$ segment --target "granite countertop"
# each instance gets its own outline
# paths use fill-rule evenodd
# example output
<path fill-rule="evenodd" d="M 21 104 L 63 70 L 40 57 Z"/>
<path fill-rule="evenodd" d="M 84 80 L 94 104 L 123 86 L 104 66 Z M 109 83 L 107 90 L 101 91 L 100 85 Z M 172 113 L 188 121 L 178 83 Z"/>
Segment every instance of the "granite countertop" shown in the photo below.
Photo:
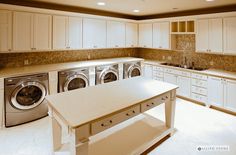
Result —
<path fill-rule="evenodd" d="M 178 88 L 179 87 L 175 85 L 148 79 L 143 77 L 134 77 L 129 79 L 108 83 L 101 85 L 97 85 L 93 87 L 89 87 L 81 89 L 74 90 L 69 92 L 65 92 L 58 94 L 50 95 L 45 98 L 48 100 L 50 106 L 59 114 L 63 117 L 63 118 L 71 127 L 75 128 L 95 120 L 135 105 L 157 96 L 158 96 Z M 93 94 L 93 97 L 90 95 Z"/>
<path fill-rule="evenodd" d="M 236 80 L 236 72 L 232 72 L 219 69 L 209 69 L 201 71 L 194 70 L 188 69 L 177 67 L 170 66 L 164 65 L 162 65 L 160 64 L 165 62 L 163 61 L 147 60 L 145 60 L 145 62 L 146 64 L 157 65 L 162 67 L 175 69 L 189 72 L 194 73 L 202 74 L 212 76 L 223 78 L 227 78 L 229 79 Z"/>
<path fill-rule="evenodd" d="M 103 65 L 114 64 L 124 62 L 141 61 L 145 59 L 130 57 L 122 57 L 120 58 L 103 59 L 95 60 L 82 61 L 72 62 L 62 63 L 52 64 L 42 65 L 26 66 L 22 67 L 6 68 L 1 68 L 0 71 L 0 78 L 6 78 L 10 77 L 19 76 L 30 74 L 35 74 L 49 72 L 54 71 L 58 71 L 82 67 L 89 67 Z"/>

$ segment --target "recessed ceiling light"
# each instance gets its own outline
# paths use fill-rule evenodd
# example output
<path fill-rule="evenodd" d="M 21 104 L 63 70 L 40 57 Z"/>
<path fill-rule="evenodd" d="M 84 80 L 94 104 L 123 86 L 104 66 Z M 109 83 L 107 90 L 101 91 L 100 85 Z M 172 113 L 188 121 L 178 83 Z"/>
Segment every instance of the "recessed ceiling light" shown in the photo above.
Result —
<path fill-rule="evenodd" d="M 205 0 L 208 2 L 212 2 L 216 0 L 214 0 Z"/>
<path fill-rule="evenodd" d="M 98 2 L 97 5 L 102 6 L 106 5 L 106 3 L 104 2 Z"/>
<path fill-rule="evenodd" d="M 140 10 L 136 9 L 132 11 L 136 13 L 140 12 Z"/>

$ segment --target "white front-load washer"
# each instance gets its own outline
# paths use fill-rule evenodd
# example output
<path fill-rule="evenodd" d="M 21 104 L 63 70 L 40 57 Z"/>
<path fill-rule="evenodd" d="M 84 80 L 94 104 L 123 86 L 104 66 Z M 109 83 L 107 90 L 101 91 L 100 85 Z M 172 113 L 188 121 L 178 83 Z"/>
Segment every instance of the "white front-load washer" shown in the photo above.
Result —
<path fill-rule="evenodd" d="M 95 68 L 96 76 L 96 85 L 99 84 L 101 84 L 115 81 L 119 80 L 119 71 L 118 64 L 113 64 L 109 65 L 98 66 Z"/>
<path fill-rule="evenodd" d="M 127 62 L 123 64 L 123 77 L 124 79 L 133 77 L 137 76 L 141 76 L 142 72 L 141 67 L 141 62 L 139 61 L 135 62 Z"/>

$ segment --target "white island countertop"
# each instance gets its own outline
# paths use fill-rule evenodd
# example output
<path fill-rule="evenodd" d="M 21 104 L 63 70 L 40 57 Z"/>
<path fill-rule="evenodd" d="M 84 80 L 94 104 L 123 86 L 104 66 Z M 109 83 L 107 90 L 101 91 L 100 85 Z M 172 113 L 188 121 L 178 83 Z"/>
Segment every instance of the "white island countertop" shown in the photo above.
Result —
<path fill-rule="evenodd" d="M 60 114 L 67 123 L 69 125 L 73 128 L 81 126 L 89 122 L 103 117 L 112 114 L 130 106 L 132 106 L 147 100 L 148 99 L 161 95 L 166 92 L 179 88 L 175 85 L 148 79 L 141 77 L 135 77 L 129 79 L 107 83 L 102 85 L 98 85 L 62 93 L 48 96 L 45 98 L 48 100 L 49 104 L 54 110 L 56 112 Z"/>

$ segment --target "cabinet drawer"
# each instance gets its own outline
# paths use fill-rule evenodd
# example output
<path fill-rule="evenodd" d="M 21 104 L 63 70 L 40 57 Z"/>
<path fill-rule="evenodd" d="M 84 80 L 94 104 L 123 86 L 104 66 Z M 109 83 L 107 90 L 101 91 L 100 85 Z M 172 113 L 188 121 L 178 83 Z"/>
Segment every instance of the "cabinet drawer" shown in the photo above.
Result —
<path fill-rule="evenodd" d="M 153 76 L 162 77 L 164 76 L 164 73 L 162 72 L 155 72 L 154 70 L 153 75 Z"/>
<path fill-rule="evenodd" d="M 153 76 L 155 77 L 152 79 L 160 81 L 164 81 L 164 78 L 162 77 Z"/>
<path fill-rule="evenodd" d="M 207 103 L 207 97 L 205 96 L 193 93 L 191 95 L 192 99 L 200 102 Z"/>
<path fill-rule="evenodd" d="M 204 80 L 206 81 L 207 80 L 207 76 L 205 75 L 198 74 L 192 73 L 191 77 L 194 78 Z"/>
<path fill-rule="evenodd" d="M 165 68 L 164 71 L 165 72 L 167 73 L 178 74 L 178 71 L 177 70 Z"/>
<path fill-rule="evenodd" d="M 165 93 L 167 94 L 164 94 L 160 96 L 145 102 L 141 104 L 141 112 L 144 112 L 148 110 L 153 108 L 153 107 L 157 106 L 162 103 L 170 101 L 170 93 Z"/>
<path fill-rule="evenodd" d="M 191 76 L 191 73 L 189 72 L 180 71 L 179 74 L 179 75 L 189 77 Z"/>
<path fill-rule="evenodd" d="M 162 67 L 154 66 L 153 67 L 154 72 L 155 71 L 159 71 L 163 72 L 164 69 Z"/>
<path fill-rule="evenodd" d="M 195 93 L 207 96 L 207 89 L 205 88 L 194 86 L 192 86 L 192 92 Z"/>
<path fill-rule="evenodd" d="M 103 131 L 117 124 L 122 122 L 139 114 L 140 112 L 140 105 L 137 105 L 119 113 L 115 114 L 111 116 L 97 121 L 91 124 L 91 134 L 93 135 Z"/>
<path fill-rule="evenodd" d="M 192 79 L 192 84 L 193 86 L 197 86 L 205 88 L 207 88 L 207 81 L 196 79 Z"/>

